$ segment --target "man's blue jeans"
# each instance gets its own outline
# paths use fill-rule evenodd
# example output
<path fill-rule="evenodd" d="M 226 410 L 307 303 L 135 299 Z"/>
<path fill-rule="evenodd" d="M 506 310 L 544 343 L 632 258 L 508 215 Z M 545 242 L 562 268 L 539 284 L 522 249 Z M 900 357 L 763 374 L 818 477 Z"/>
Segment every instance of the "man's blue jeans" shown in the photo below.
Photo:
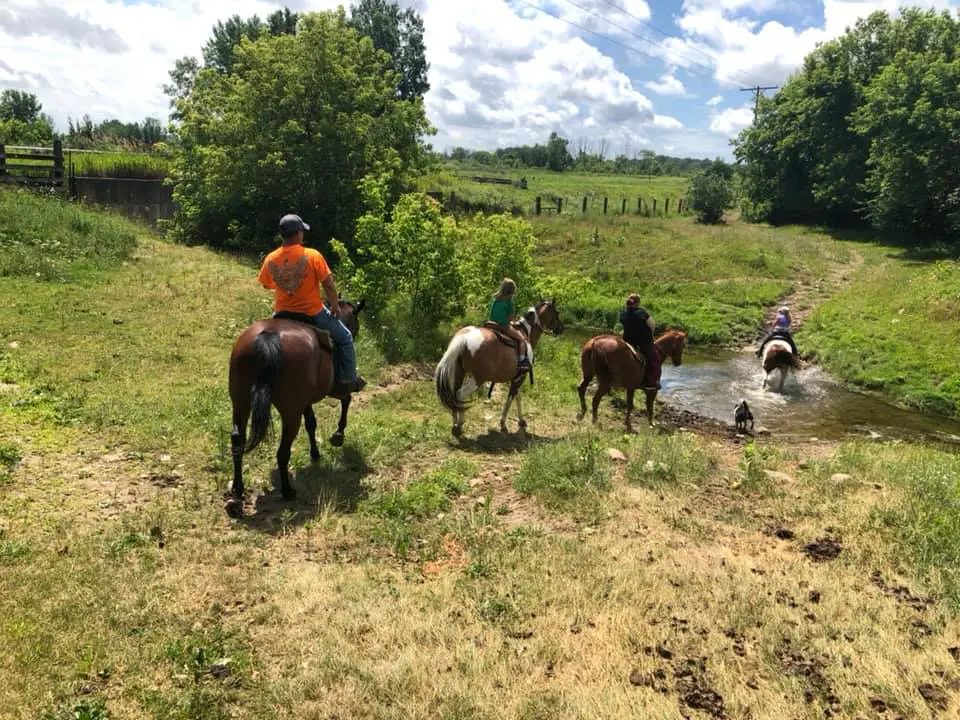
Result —
<path fill-rule="evenodd" d="M 329 333 L 335 347 L 335 373 L 337 382 L 346 383 L 351 383 L 357 380 L 356 355 L 352 335 L 348 329 L 325 308 L 319 313 L 312 317 L 314 324 L 321 329 Z"/>

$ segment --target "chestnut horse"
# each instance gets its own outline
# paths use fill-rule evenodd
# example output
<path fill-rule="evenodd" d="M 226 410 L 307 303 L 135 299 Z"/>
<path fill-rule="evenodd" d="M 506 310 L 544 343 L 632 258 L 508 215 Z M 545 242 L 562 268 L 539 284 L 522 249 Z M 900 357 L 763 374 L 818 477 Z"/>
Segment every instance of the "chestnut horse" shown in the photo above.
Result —
<path fill-rule="evenodd" d="M 769 375 L 774 370 L 780 370 L 780 380 L 777 392 L 782 392 L 787 375 L 790 371 L 799 369 L 799 362 L 794 356 L 789 343 L 783 340 L 773 339 L 765 346 L 762 361 L 762 365 L 764 372 L 763 388 L 766 389 L 769 383 Z"/>
<path fill-rule="evenodd" d="M 586 414 L 586 391 L 593 377 L 597 377 L 598 385 L 592 401 L 592 423 L 598 423 L 598 409 L 602 398 L 615 386 L 626 389 L 627 403 L 625 423 L 628 432 L 632 432 L 631 414 L 633 409 L 635 389 L 642 387 L 646 369 L 646 363 L 643 357 L 635 352 L 619 335 L 608 334 L 591 338 L 584 345 L 581 353 L 582 381 L 578 387 L 581 409 L 577 417 L 579 422 Z M 654 344 L 662 360 L 668 356 L 676 367 L 682 364 L 682 355 L 687 335 L 685 331 L 669 330 L 655 340 Z M 648 421 L 652 427 L 654 402 L 658 390 L 645 390 Z"/>
<path fill-rule="evenodd" d="M 281 438 L 276 456 L 283 499 L 292 500 L 296 496 L 288 474 L 291 446 L 299 431 L 302 417 L 309 437 L 311 457 L 315 463 L 320 457 L 316 436 L 317 421 L 312 405 L 331 394 L 334 382 L 333 345 L 322 345 L 315 329 L 306 323 L 288 319 L 267 319 L 255 322 L 242 333 L 234 345 L 229 364 L 229 388 L 233 411 L 231 442 L 234 470 L 231 499 L 226 506 L 227 512 L 234 517 L 241 515 L 244 490 L 242 475 L 242 456 L 256 448 L 266 436 L 272 425 L 271 405 L 277 408 L 282 422 Z M 341 301 L 340 319 L 356 339 L 359 330 L 358 315 L 364 306 Z M 351 394 L 340 397 L 341 411 L 337 430 L 330 439 L 331 445 L 338 447 L 343 445 Z M 252 415 L 250 438 L 246 438 L 247 424 Z"/>
<path fill-rule="evenodd" d="M 522 414 L 519 391 L 525 376 L 517 379 L 517 350 L 501 342 L 493 331 L 483 327 L 467 326 L 459 330 L 452 339 L 435 372 L 435 388 L 440 401 L 453 415 L 452 435 L 460 437 L 468 398 L 480 386 L 487 382 L 510 383 L 510 390 L 501 416 L 500 427 L 502 432 L 507 433 L 506 417 L 512 403 L 516 398 L 519 428 L 523 430 L 527 426 Z M 554 300 L 540 302 L 524 315 L 529 347 L 529 359 L 533 365 L 533 351 L 545 330 L 559 336 L 564 330 Z"/>

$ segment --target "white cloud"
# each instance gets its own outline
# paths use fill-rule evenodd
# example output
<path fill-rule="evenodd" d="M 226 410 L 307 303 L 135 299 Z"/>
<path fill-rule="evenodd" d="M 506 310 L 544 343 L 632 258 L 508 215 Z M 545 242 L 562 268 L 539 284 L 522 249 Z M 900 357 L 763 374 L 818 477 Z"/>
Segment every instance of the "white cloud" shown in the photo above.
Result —
<path fill-rule="evenodd" d="M 746 106 L 738 108 L 729 108 L 722 111 L 712 117 L 710 125 L 710 131 L 716 133 L 731 136 L 737 134 L 743 129 L 749 126 L 753 121 L 753 112 L 752 108 Z"/>
<path fill-rule="evenodd" d="M 683 123 L 673 117 L 661 115 L 654 115 L 653 125 L 658 128 L 669 130 L 673 130 L 680 129 L 684 127 Z"/>
<path fill-rule="evenodd" d="M 723 100 L 723 96 L 718 94 L 710 98 L 705 104 L 708 106 L 713 107 L 720 104 Z"/>
<path fill-rule="evenodd" d="M 669 72 L 663 75 L 658 81 L 648 81 L 644 83 L 645 87 L 658 94 L 668 96 L 686 97 L 690 96 L 682 81 L 675 77 L 676 76 Z"/>

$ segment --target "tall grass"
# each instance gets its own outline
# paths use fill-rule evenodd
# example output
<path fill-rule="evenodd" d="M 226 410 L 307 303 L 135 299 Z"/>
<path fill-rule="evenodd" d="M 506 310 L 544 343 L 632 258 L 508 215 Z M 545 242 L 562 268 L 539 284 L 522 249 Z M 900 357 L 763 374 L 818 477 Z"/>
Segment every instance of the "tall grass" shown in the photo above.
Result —
<path fill-rule="evenodd" d="M 21 190 L 1 190 L 0 195 L 0 276 L 32 276 L 46 280 L 63 277 L 72 271 L 84 267 L 107 267 L 115 265 L 129 255 L 136 243 L 135 226 L 123 219 L 112 215 L 90 211 L 55 197 L 47 197 Z"/>
<path fill-rule="evenodd" d="M 165 157 L 157 154 L 115 152 L 117 153 L 69 153 L 68 162 L 72 162 L 75 174 L 79 176 L 148 179 L 162 179 L 166 177 L 170 168 L 169 160 Z"/>

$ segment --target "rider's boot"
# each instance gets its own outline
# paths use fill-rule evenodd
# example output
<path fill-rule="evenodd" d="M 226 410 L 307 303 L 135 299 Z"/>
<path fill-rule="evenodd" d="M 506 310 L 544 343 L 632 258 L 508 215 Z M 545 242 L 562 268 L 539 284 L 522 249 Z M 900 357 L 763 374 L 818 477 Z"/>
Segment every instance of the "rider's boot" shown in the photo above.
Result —
<path fill-rule="evenodd" d="M 367 384 L 365 379 L 358 374 L 357 379 L 352 382 L 336 382 L 331 394 L 335 396 L 343 396 L 362 391 Z"/>

